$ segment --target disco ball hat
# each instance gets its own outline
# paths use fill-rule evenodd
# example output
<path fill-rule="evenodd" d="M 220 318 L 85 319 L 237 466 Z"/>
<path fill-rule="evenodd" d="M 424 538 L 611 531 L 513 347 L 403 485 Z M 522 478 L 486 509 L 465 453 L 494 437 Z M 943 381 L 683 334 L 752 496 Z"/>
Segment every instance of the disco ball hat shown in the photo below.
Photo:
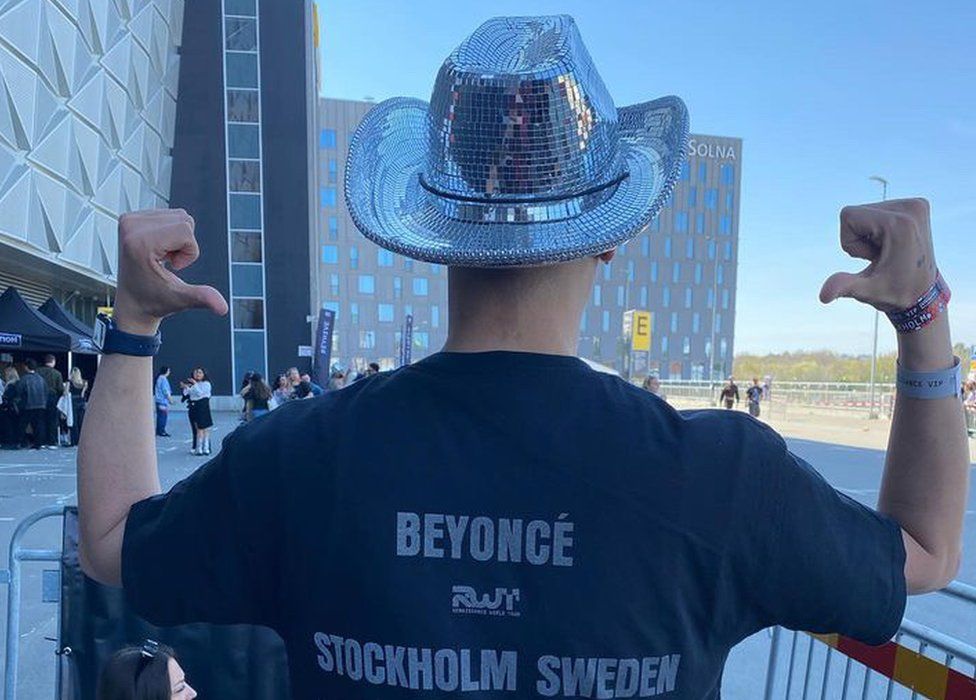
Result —
<path fill-rule="evenodd" d="M 604 253 L 633 237 L 657 215 L 672 191 L 685 152 L 689 126 L 687 110 L 680 98 L 670 96 L 618 109 L 597 72 L 571 16 L 503 17 L 486 21 L 449 56 L 438 73 L 430 102 L 398 97 L 379 103 L 366 114 L 353 136 L 346 165 L 345 192 L 347 205 L 356 225 L 366 237 L 384 248 L 414 259 L 461 267 L 511 267 L 550 264 Z"/>

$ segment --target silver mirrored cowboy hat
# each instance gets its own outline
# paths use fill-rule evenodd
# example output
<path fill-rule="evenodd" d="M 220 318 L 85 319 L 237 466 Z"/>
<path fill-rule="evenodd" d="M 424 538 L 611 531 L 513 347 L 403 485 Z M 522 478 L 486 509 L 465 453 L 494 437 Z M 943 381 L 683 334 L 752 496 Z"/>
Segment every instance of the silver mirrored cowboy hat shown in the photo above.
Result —
<path fill-rule="evenodd" d="M 655 217 L 670 195 L 685 152 L 689 126 L 685 103 L 673 96 L 617 109 L 591 60 L 572 17 L 502 17 L 486 21 L 451 54 L 440 69 L 429 104 L 415 98 L 393 98 L 378 104 L 363 118 L 352 139 L 346 166 L 345 196 L 353 220 L 364 235 L 382 247 L 418 260 L 467 267 L 509 267 L 554 263 L 606 252 L 637 234 Z"/>

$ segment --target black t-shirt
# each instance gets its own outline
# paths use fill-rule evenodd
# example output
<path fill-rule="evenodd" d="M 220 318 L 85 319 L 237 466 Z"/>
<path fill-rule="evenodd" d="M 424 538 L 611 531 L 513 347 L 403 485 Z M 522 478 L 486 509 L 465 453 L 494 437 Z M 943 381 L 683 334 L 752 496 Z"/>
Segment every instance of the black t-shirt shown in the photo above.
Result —
<path fill-rule="evenodd" d="M 126 527 L 122 561 L 124 586 L 133 608 L 153 623 L 259 623 L 275 628 L 287 644 L 294 697 L 360 699 L 433 698 L 452 693 L 480 698 L 619 697 L 718 698 L 723 664 L 731 645 L 774 623 L 815 632 L 837 632 L 877 645 L 895 633 L 905 607 L 904 550 L 899 525 L 834 490 L 772 431 L 745 415 L 717 411 L 677 412 L 655 396 L 567 357 L 501 352 L 464 355 L 441 353 L 394 372 L 375 376 L 313 402 L 292 402 L 228 436 L 219 455 L 169 492 L 133 505 Z"/>

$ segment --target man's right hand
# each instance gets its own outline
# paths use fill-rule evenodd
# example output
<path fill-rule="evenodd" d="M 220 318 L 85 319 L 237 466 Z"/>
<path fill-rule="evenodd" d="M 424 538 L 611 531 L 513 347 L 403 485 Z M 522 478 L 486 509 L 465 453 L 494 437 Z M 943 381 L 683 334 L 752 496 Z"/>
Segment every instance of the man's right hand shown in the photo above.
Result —
<path fill-rule="evenodd" d="M 826 280 L 820 293 L 820 300 L 827 304 L 839 297 L 851 297 L 885 312 L 901 311 L 910 308 L 932 286 L 937 274 L 930 226 L 929 205 L 925 199 L 912 199 L 892 200 L 870 204 L 844 207 L 840 214 L 840 236 L 842 249 L 851 256 L 869 261 L 869 265 L 857 274 L 839 272 L 832 275 Z"/>
<path fill-rule="evenodd" d="M 227 302 L 214 287 L 187 284 L 172 272 L 184 269 L 197 260 L 199 249 L 194 234 L 194 220 L 183 210 L 150 210 L 123 214 L 119 221 L 119 258 L 118 287 L 113 316 L 118 327 L 125 332 L 143 335 L 152 335 L 157 331 L 160 321 L 167 316 L 190 308 L 207 308 L 219 315 L 227 314 Z"/>

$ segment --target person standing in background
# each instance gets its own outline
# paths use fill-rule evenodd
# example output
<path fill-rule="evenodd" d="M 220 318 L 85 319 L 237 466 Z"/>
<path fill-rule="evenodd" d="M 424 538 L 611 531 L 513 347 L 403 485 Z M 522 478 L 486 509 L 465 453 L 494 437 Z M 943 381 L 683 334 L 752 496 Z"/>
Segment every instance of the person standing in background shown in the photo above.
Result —
<path fill-rule="evenodd" d="M 189 402 L 191 417 L 190 419 L 196 434 L 194 454 L 201 456 L 211 455 L 210 434 L 213 423 L 209 402 L 212 394 L 212 386 L 204 369 L 199 367 L 194 370 L 190 379 L 186 382 L 183 392 Z"/>
<path fill-rule="evenodd" d="M 64 391 L 64 377 L 56 367 L 56 358 L 50 354 L 46 354 L 43 359 L 43 365 L 37 368 L 37 373 L 45 382 L 47 389 L 47 398 L 45 432 L 45 445 L 50 449 L 57 449 L 58 442 L 60 418 L 57 404 Z"/>
<path fill-rule="evenodd" d="M 293 398 L 294 390 L 290 381 L 287 375 L 283 374 L 277 377 L 273 394 L 276 405 L 281 405 Z"/>
<path fill-rule="evenodd" d="M 0 449 L 19 449 L 22 442 L 21 422 L 18 395 L 19 374 L 13 366 L 8 366 L 4 372 L 4 389 L 0 397 Z"/>
<path fill-rule="evenodd" d="M 47 443 L 48 413 L 48 386 L 42 377 L 37 372 L 38 367 L 36 362 L 32 357 L 25 362 L 26 370 L 25 374 L 17 384 L 22 412 L 22 427 L 25 432 L 29 425 L 32 433 L 32 449 L 40 449 Z"/>
<path fill-rule="evenodd" d="M 747 394 L 748 408 L 750 415 L 758 419 L 760 415 L 760 402 L 763 397 L 763 389 L 759 382 L 759 378 L 753 378 L 753 385 L 747 389 L 746 394 Z"/>
<path fill-rule="evenodd" d="M 167 366 L 162 366 L 157 374 L 154 387 L 154 400 L 156 416 L 156 428 L 155 433 L 157 437 L 171 437 L 166 431 L 168 419 L 168 414 L 172 398 L 172 389 L 168 379 L 171 369 Z"/>
<path fill-rule="evenodd" d="M 263 379 L 263 376 L 259 373 L 255 372 L 251 376 L 247 386 L 242 390 L 241 395 L 245 403 L 245 421 L 248 422 L 269 412 L 272 395 L 272 390 Z"/>
<path fill-rule="evenodd" d="M 733 401 L 736 405 L 739 403 L 740 399 L 738 388 L 734 382 L 734 378 L 730 376 L 728 379 L 728 383 L 722 388 L 719 399 L 720 405 L 724 402 L 725 408 L 729 410 L 733 409 Z"/>
<path fill-rule="evenodd" d="M 74 447 L 78 445 L 81 430 L 87 405 L 89 386 L 78 367 L 73 367 L 69 375 L 68 390 L 72 406 L 73 420 L 70 429 L 70 445 Z"/>

